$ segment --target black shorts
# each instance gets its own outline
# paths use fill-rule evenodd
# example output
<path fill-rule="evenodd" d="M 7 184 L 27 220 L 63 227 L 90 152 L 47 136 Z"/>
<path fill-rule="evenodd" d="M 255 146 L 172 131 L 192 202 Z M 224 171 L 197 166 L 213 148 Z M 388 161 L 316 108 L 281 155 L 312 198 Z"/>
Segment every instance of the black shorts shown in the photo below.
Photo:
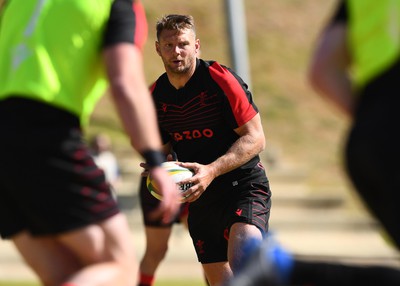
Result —
<path fill-rule="evenodd" d="M 400 225 L 399 221 L 400 213 L 400 135 L 398 134 L 400 119 L 400 99 L 399 94 L 400 56 L 396 62 L 366 85 L 359 97 L 353 125 L 350 131 L 345 151 L 347 171 L 356 190 L 366 204 L 370 213 L 376 217 L 390 236 L 396 246 L 400 251 Z"/>
<path fill-rule="evenodd" d="M 142 212 L 143 222 L 145 226 L 154 227 L 170 227 L 176 223 L 180 223 L 185 216 L 188 215 L 188 209 L 189 203 L 182 203 L 180 210 L 176 216 L 177 217 L 168 224 L 162 223 L 161 219 L 157 220 L 153 220 L 149 219 L 148 214 L 157 208 L 160 202 L 160 201 L 151 194 L 147 188 L 146 183 L 146 178 L 142 177 L 140 182 L 139 191 L 140 203 Z"/>
<path fill-rule="evenodd" d="M 82 138 L 79 121 L 77 117 L 65 111 L 33 101 L 19 98 L 0 101 L 0 214 L 0 235 L 4 238 L 10 237 L 25 229 L 33 235 L 43 235 L 56 234 L 76 229 L 105 219 L 119 213 L 115 197 L 101 170 L 96 166 Z"/>
<path fill-rule="evenodd" d="M 270 213 L 271 203 L 270 199 L 271 193 L 268 180 L 264 169 L 260 163 L 255 167 L 246 173 L 244 171 L 241 175 L 229 176 L 222 180 L 218 180 L 212 183 L 197 201 L 190 204 L 188 221 L 190 234 L 192 238 L 199 262 L 204 263 L 210 263 L 227 261 L 227 253 L 229 233 L 230 227 L 235 223 L 240 222 L 257 226 L 265 236 L 268 231 L 268 224 Z"/>

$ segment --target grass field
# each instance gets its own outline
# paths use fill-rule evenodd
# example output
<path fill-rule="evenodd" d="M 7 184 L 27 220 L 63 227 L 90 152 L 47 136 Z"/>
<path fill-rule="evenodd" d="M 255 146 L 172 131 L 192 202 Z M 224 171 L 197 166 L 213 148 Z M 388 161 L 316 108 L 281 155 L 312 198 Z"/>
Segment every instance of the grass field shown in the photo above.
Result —
<path fill-rule="evenodd" d="M 189 286 L 187 285 L 194 286 L 203 286 L 205 285 L 204 281 L 200 280 L 181 280 L 175 279 L 177 280 L 162 280 L 155 283 L 155 286 Z M 33 282 L 29 282 L 9 281 L 0 281 L 0 286 L 40 286 L 40 284 Z"/>
<path fill-rule="evenodd" d="M 0 281 L 0 286 L 37 286 L 41 285 L 34 282 L 30 282 L 16 281 Z"/>

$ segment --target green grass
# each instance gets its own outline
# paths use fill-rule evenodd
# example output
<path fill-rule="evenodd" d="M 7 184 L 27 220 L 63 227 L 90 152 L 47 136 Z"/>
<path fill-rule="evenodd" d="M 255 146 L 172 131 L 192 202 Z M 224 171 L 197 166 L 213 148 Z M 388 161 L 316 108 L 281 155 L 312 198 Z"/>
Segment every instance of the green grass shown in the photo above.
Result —
<path fill-rule="evenodd" d="M 14 281 L 0 281 L 0 286 L 39 286 L 40 284 L 34 282 L 30 282 Z"/>
<path fill-rule="evenodd" d="M 187 280 L 179 279 L 168 279 L 164 280 L 161 280 L 155 283 L 155 286 L 188 286 L 186 285 L 195 286 L 203 286 L 205 285 L 204 281 L 196 279 L 185 279 Z M 41 285 L 36 282 L 18 281 L 0 281 L 0 286 L 39 286 Z"/>
<path fill-rule="evenodd" d="M 201 280 L 188 280 L 190 279 L 184 280 L 180 280 L 176 279 L 174 280 L 170 279 L 172 280 L 163 280 L 155 283 L 155 286 L 189 286 L 187 285 L 194 286 L 204 286 L 205 284 L 205 282 Z"/>

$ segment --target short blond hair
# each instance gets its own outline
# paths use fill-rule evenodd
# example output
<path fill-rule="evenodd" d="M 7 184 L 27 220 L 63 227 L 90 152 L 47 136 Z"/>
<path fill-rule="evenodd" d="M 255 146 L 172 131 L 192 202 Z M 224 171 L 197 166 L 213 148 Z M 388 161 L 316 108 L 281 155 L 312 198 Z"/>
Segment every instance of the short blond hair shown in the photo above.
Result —
<path fill-rule="evenodd" d="M 185 29 L 189 29 L 193 31 L 196 35 L 195 28 L 194 18 L 190 15 L 169 14 L 164 16 L 159 20 L 157 22 L 156 26 L 157 36 L 157 40 L 159 40 L 160 33 L 164 30 L 174 30 L 179 31 Z"/>

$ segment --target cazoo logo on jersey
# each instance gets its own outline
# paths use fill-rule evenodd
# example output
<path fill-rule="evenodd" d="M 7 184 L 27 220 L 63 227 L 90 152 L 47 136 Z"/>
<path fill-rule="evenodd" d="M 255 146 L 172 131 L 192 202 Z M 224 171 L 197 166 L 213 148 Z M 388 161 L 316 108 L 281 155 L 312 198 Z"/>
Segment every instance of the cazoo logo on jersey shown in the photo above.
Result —
<path fill-rule="evenodd" d="M 211 129 L 208 128 L 200 130 L 198 129 L 184 131 L 171 133 L 175 141 L 190 140 L 192 140 L 202 138 L 204 137 L 209 138 L 213 137 L 213 132 Z"/>

